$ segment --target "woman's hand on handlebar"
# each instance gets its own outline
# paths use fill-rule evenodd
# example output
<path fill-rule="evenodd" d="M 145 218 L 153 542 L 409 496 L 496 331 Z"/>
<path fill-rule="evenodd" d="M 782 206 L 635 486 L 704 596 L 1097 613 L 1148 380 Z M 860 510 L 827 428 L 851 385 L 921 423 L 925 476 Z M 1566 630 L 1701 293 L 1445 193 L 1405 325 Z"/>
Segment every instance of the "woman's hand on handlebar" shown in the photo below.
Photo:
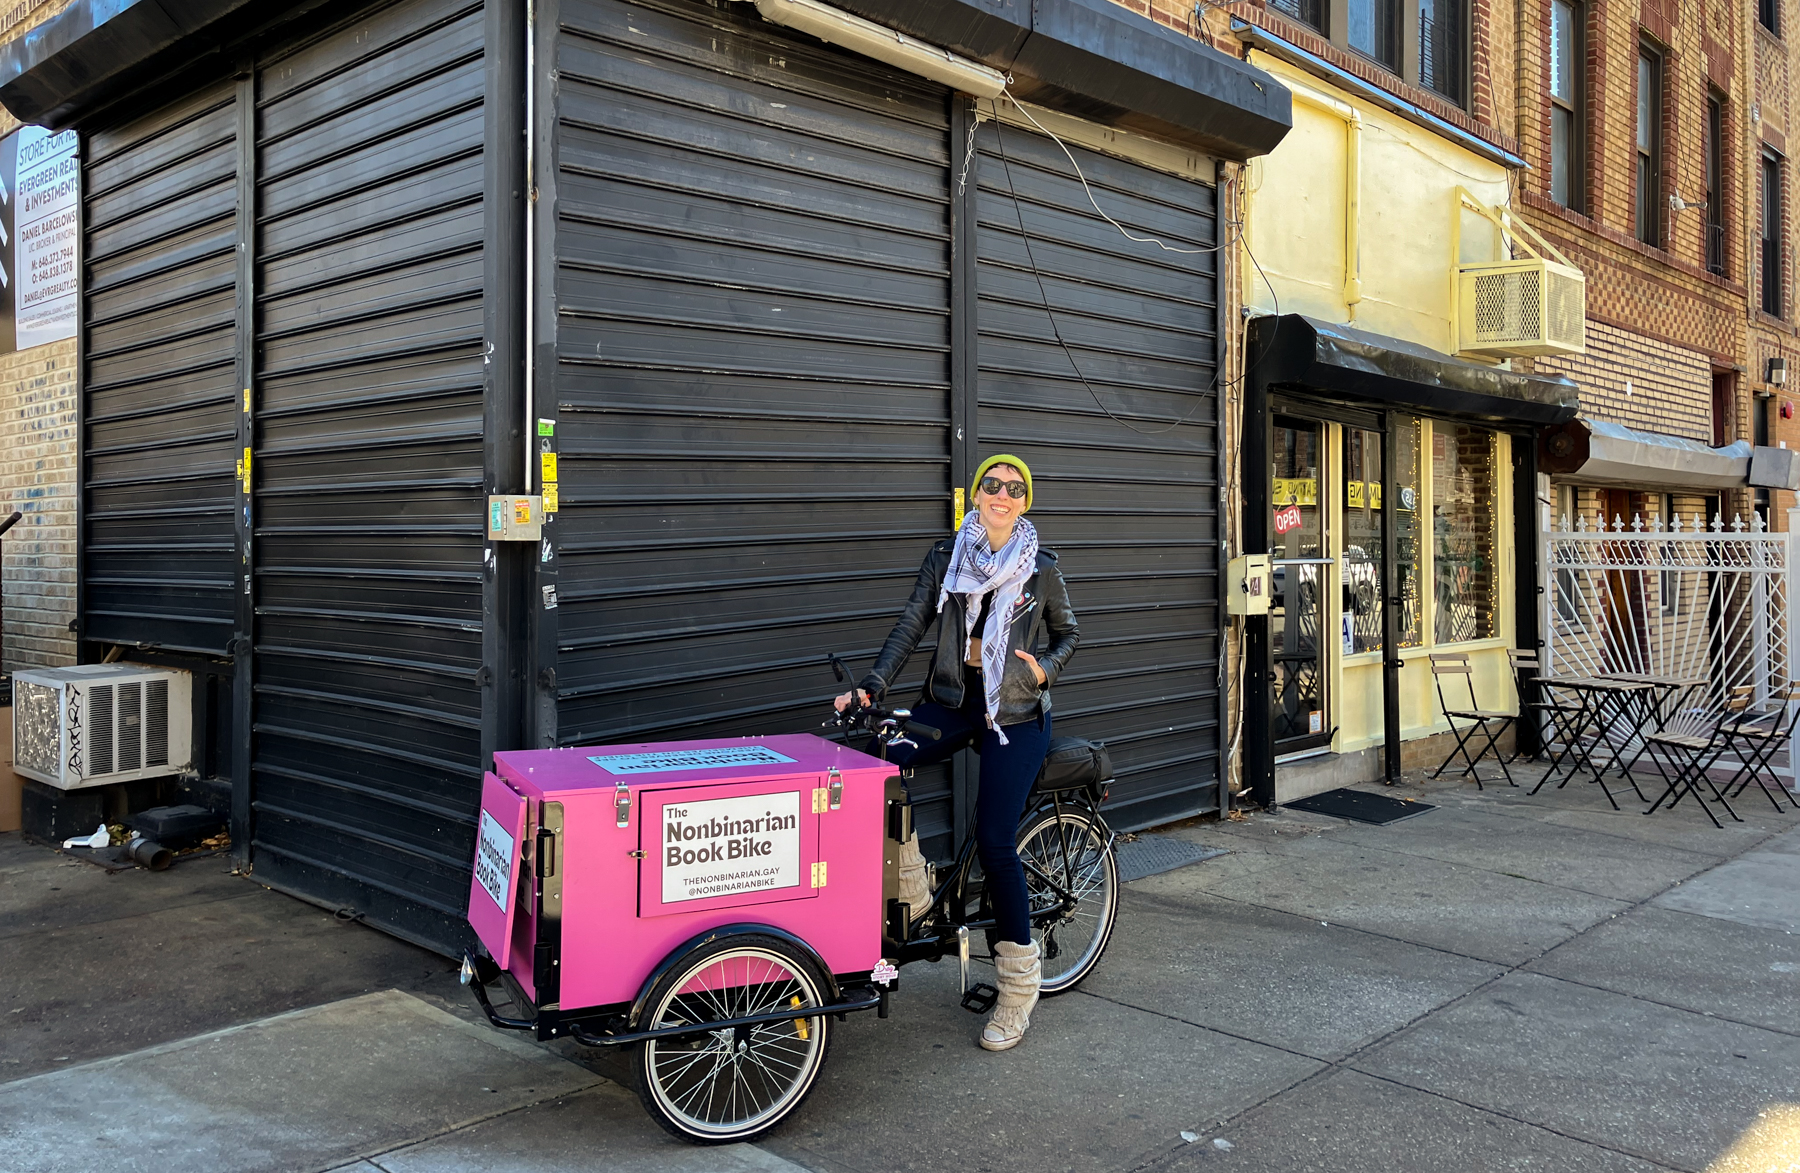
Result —
<path fill-rule="evenodd" d="M 872 702 L 868 692 L 857 688 L 854 692 L 847 692 L 835 698 L 834 706 L 837 711 L 843 712 L 850 706 L 853 695 L 861 706 L 869 706 Z"/>

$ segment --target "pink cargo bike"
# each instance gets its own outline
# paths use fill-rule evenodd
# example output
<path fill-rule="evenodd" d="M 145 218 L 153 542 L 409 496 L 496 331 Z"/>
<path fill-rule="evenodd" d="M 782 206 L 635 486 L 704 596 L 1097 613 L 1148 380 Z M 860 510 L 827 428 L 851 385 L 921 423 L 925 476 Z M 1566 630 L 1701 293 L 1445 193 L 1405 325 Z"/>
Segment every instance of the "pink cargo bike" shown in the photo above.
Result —
<path fill-rule="evenodd" d="M 897 847 L 912 831 L 904 782 L 886 761 L 809 734 L 776 736 L 498 753 L 485 780 L 468 917 L 483 947 L 464 955 L 462 974 L 492 1025 L 594 1047 L 629 1047 L 642 1104 L 671 1134 L 703 1144 L 752 1140 L 794 1112 L 817 1083 L 834 1026 L 850 1012 L 874 1009 L 885 1019 L 900 965 L 954 955 L 962 968 L 963 1005 L 980 1013 L 992 1008 L 994 988 L 969 982 L 972 935 L 986 958 L 994 919 L 985 904 L 972 838 L 949 869 L 938 872 L 929 909 L 913 910 L 898 900 Z M 1019 832 L 1036 936 L 1042 947 L 1045 997 L 1072 989 L 1095 967 L 1110 938 L 1119 905 L 1114 836 L 1098 812 L 1112 777 L 1103 747 L 1077 739 L 1056 739 Z M 857 705 L 826 723 L 872 734 L 878 754 L 909 737 L 907 710 Z"/>

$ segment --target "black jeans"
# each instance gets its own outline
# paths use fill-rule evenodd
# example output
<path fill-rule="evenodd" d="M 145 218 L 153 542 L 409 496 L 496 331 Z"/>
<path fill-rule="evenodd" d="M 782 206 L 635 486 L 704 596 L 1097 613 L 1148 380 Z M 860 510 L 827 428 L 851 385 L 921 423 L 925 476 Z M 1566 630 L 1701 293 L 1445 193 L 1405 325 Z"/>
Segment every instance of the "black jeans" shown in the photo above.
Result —
<path fill-rule="evenodd" d="M 1035 721 L 1003 726 L 1009 743 L 1001 745 L 997 733 L 986 726 L 985 705 L 978 675 L 972 673 L 965 685 L 965 704 L 955 711 L 933 701 L 922 701 L 911 711 L 921 723 L 938 728 L 942 735 L 936 742 L 921 739 L 918 749 L 890 749 L 889 760 L 902 767 L 922 766 L 945 760 L 962 747 L 975 745 L 981 758 L 976 809 L 976 840 L 988 891 L 1002 937 L 1024 946 L 1031 943 L 1028 896 L 1024 870 L 1017 853 L 1016 837 L 1025 806 L 1044 761 L 1051 736 L 1051 714 L 1041 712 Z"/>

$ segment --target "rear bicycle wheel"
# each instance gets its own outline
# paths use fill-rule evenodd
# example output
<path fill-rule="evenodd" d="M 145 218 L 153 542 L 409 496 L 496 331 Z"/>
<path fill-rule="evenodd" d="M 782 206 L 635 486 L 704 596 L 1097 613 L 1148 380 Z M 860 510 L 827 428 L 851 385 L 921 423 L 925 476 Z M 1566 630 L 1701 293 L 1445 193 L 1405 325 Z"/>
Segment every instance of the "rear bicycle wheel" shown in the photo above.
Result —
<path fill-rule="evenodd" d="M 774 1127 L 800 1106 L 814 1085 L 829 1049 L 831 1019 L 824 1014 L 803 1015 L 825 1003 L 829 987 L 815 961 L 787 942 L 768 936 L 749 934 L 713 940 L 697 948 L 666 973 L 651 990 L 641 1030 L 729 1020 L 792 1009 L 802 1016 L 756 1026 L 723 1027 L 697 1036 L 647 1041 L 638 1046 L 633 1065 L 640 1098 L 648 1112 L 673 1135 L 702 1145 L 749 1141 Z"/>
<path fill-rule="evenodd" d="M 1034 917 L 1033 936 L 1040 948 L 1042 971 L 1041 995 L 1050 996 L 1072 989 L 1091 972 L 1105 950 L 1116 922 L 1120 888 L 1116 858 L 1109 842 L 1111 834 L 1098 816 L 1086 810 L 1066 808 L 1060 813 L 1050 807 L 1029 816 L 1022 825 L 1017 850 L 1025 867 L 1027 890 Z M 1059 887 L 1075 898 L 1074 906 L 1050 923 L 1037 926 L 1035 914 L 1063 902 Z"/>
<path fill-rule="evenodd" d="M 1093 970 L 1111 939 L 1120 904 L 1120 866 L 1109 845 L 1111 832 L 1092 811 L 1047 808 L 1027 817 L 1019 830 L 1019 859 L 1025 866 L 1024 879 L 1033 914 L 1031 936 L 1037 943 L 1044 970 L 1043 998 L 1074 989 Z M 1037 914 L 1063 903 L 1059 888 L 1075 897 L 1075 906 L 1047 925 L 1037 925 Z"/>

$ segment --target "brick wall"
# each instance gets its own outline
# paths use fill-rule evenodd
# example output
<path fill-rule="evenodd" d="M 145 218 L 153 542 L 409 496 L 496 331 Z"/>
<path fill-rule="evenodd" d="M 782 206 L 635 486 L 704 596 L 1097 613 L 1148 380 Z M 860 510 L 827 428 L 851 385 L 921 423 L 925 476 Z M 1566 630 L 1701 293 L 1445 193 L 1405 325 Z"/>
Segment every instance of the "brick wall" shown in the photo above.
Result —
<path fill-rule="evenodd" d="M 1748 117 L 1740 81 L 1743 27 L 1731 6 L 1664 3 L 1660 0 L 1592 0 L 1587 4 L 1584 113 L 1586 118 L 1585 212 L 1579 215 L 1550 200 L 1549 0 L 1523 0 L 1522 27 L 1534 34 L 1521 39 L 1518 136 L 1533 169 L 1522 174 L 1517 203 L 1524 217 L 1587 275 L 1588 353 L 1572 359 L 1538 359 L 1535 369 L 1567 373 L 1581 384 L 1584 415 L 1708 443 L 1712 442 L 1712 373 L 1742 364 L 1747 340 L 1745 303 L 1750 294 L 1742 248 Z M 1663 60 L 1662 177 L 1655 194 L 1662 226 L 1653 244 L 1637 240 L 1637 60 L 1641 43 L 1657 46 Z M 1706 271 L 1705 211 L 1667 209 L 1672 193 L 1697 202 L 1707 190 L 1705 140 L 1709 91 L 1723 97 L 1725 272 Z"/>
<path fill-rule="evenodd" d="M 0 618 L 0 667 L 9 672 L 19 668 L 73 664 L 76 646 L 69 625 L 75 614 L 76 348 L 74 339 L 0 356 L 0 513 L 23 512 L 23 519 L 0 542 L 0 591 L 4 608 Z M 68 0 L 23 0 L 0 11 L 0 44 L 16 39 L 66 7 Z M 0 137 L 13 132 L 20 124 L 0 110 Z"/>
<path fill-rule="evenodd" d="M 1583 417 L 1619 423 L 1632 428 L 1711 443 L 1711 359 L 1706 355 L 1645 336 L 1590 320 L 1587 329 L 1587 351 L 1584 355 L 1541 358 L 1535 364 L 1539 372 L 1566 374 L 1579 383 Z M 1594 278 L 1590 273 L 1590 298 Z"/>
<path fill-rule="evenodd" d="M 1513 101 L 1511 24 L 1496 26 L 1490 5 L 1483 0 L 1471 0 L 1472 42 L 1476 54 L 1471 63 L 1472 100 L 1467 110 L 1429 90 L 1408 83 L 1388 69 L 1334 43 L 1307 26 L 1265 6 L 1262 0 L 1242 0 L 1229 6 L 1229 14 L 1268 30 L 1287 42 L 1372 85 L 1381 88 L 1430 115 L 1506 151 L 1517 153 L 1519 146 L 1503 113 Z M 1240 56 L 1243 46 L 1221 35 L 1214 42 Z M 1503 109 L 1495 106 L 1502 98 L 1509 105 Z"/>
<path fill-rule="evenodd" d="M 0 542 L 0 570 L 4 591 L 4 630 L 0 661 L 6 670 L 74 663 L 76 642 L 68 626 L 75 614 L 75 342 L 70 340 L 0 357 L 0 494 L 0 509 L 21 511 L 25 517 Z"/>
<path fill-rule="evenodd" d="M 1791 79 L 1795 52 L 1800 50 L 1795 34 L 1800 11 L 1790 0 L 1778 4 L 1782 37 L 1771 36 L 1757 21 L 1753 7 L 1745 14 L 1752 60 L 1746 72 L 1760 119 L 1749 125 L 1755 146 L 1747 173 L 1751 181 L 1743 195 L 1752 263 L 1760 265 L 1759 198 L 1758 168 L 1762 146 L 1771 147 L 1785 156 L 1786 197 L 1783 208 L 1782 281 L 1787 321 L 1760 312 L 1760 272 L 1753 283 L 1744 376 L 1744 419 L 1738 433 L 1747 439 L 1752 433 L 1752 414 L 1759 405 L 1750 395 L 1759 391 L 1775 393 L 1765 404 L 1769 415 L 1769 443 L 1800 447 L 1800 412 L 1791 420 L 1780 419 L 1782 405 L 1794 406 L 1800 393 L 1800 342 L 1794 330 L 1796 255 L 1791 235 L 1795 220 L 1797 172 L 1792 164 L 1792 152 L 1800 148 L 1800 113 L 1794 107 Z M 1795 503 L 1795 494 L 1775 490 L 1771 495 L 1771 525 L 1779 531 L 1787 528 L 1786 510 Z M 1765 383 L 1769 358 L 1786 358 L 1790 383 L 1777 389 Z"/>

